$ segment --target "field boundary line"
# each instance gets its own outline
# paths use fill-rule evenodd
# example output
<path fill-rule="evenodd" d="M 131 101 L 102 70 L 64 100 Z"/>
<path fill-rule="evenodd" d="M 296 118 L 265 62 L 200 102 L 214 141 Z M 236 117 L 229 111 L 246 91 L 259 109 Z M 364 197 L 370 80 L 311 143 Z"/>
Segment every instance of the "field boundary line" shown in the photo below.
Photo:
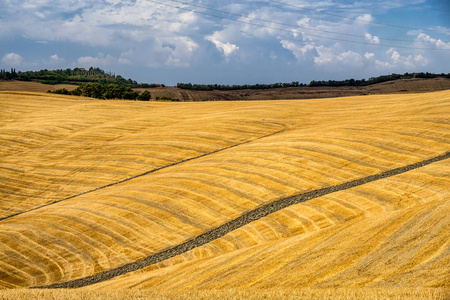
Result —
<path fill-rule="evenodd" d="M 205 157 L 211 155 L 243 145 L 265 138 L 281 133 L 286 130 L 286 126 L 278 123 L 269 123 L 271 124 L 275 124 L 283 127 L 283 129 L 271 133 L 257 138 L 223 148 L 219 149 L 197 156 L 186 159 L 170 164 L 147 171 L 124 179 L 122 180 L 105 185 L 86 191 L 61 199 L 24 211 L 15 213 L 5 217 L 0 218 L 0 222 L 11 218 L 43 208 L 49 206 L 68 200 L 104 189 L 127 182 L 159 171 L 165 169 L 191 161 Z"/>
<path fill-rule="evenodd" d="M 32 287 L 33 288 L 47 289 L 68 288 L 79 288 L 101 282 L 132 272 L 185 253 L 195 248 L 202 246 L 252 222 L 292 205 L 300 203 L 329 194 L 359 186 L 375 181 L 401 174 L 430 164 L 450 158 L 450 151 L 445 154 L 405 166 L 393 169 L 377 174 L 357 179 L 337 185 L 322 188 L 279 199 L 251 210 L 236 218 L 200 235 L 175 246 L 166 249 L 140 260 L 133 262 L 93 275 L 74 280 L 44 286 Z"/>

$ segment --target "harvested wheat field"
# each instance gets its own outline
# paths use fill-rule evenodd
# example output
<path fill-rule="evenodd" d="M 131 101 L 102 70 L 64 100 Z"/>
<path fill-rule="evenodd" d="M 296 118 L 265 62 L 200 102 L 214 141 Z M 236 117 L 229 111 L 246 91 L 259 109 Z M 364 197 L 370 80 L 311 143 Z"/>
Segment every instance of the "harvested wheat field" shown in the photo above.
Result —
<path fill-rule="evenodd" d="M 185 299 L 197 298 L 250 299 L 274 298 L 339 299 L 448 299 L 450 291 L 450 91 L 432 93 L 367 96 L 327 99 L 236 102 L 170 103 L 96 100 L 43 94 L 0 92 L 0 288 L 0 298 L 36 299 L 77 297 L 104 299 L 126 298 Z M 68 290 L 28 289 L 35 288 L 80 288 Z"/>

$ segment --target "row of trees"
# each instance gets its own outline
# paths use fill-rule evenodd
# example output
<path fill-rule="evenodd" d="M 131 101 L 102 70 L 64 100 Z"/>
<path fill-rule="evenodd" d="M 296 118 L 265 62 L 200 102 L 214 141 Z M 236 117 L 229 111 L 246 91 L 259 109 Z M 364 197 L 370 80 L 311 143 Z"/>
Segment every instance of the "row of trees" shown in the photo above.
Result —
<path fill-rule="evenodd" d="M 354 79 L 348 79 L 339 81 L 335 80 L 321 81 L 312 80 L 309 84 L 305 84 L 297 82 L 285 83 L 262 84 L 248 85 L 231 85 L 203 84 L 179 83 L 176 86 L 181 89 L 194 90 L 204 90 L 208 91 L 213 90 L 229 90 L 252 89 L 271 89 L 278 88 L 299 87 L 310 86 L 308 87 L 327 86 L 335 87 L 338 86 L 365 86 L 379 83 L 401 79 L 422 78 L 434 78 L 443 77 L 450 78 L 450 74 L 439 74 L 425 73 L 412 73 L 398 74 L 384 75 L 367 79 L 356 80 Z"/>
<path fill-rule="evenodd" d="M 177 83 L 177 87 L 181 89 L 192 90 L 203 90 L 207 91 L 216 90 L 230 90 L 253 89 L 269 89 L 278 88 L 297 87 L 305 86 L 307 85 L 297 82 L 285 83 L 261 84 L 247 85 L 229 85 L 207 84 L 201 84 L 181 83 Z"/>
<path fill-rule="evenodd" d="M 91 67 L 90 69 L 79 68 L 60 70 L 47 70 L 20 72 L 12 68 L 10 71 L 0 70 L 0 80 L 12 80 L 35 81 L 47 84 L 73 84 L 77 85 L 86 83 L 113 84 L 135 88 L 145 88 L 164 87 L 164 84 L 158 84 L 138 83 L 134 80 L 130 79 L 126 79 L 119 75 L 96 68 Z M 441 74 L 425 73 L 411 73 L 384 75 L 367 79 L 355 80 L 355 79 L 319 81 L 314 80 L 307 84 L 300 83 L 297 81 L 289 83 L 283 83 L 244 85 L 195 84 L 189 83 L 178 83 L 177 87 L 181 89 L 192 90 L 202 90 L 206 91 L 217 90 L 267 89 L 271 89 L 310 86 L 308 87 L 327 86 L 335 87 L 338 86 L 365 86 L 399 79 L 420 78 L 432 78 L 443 77 L 450 78 L 450 74 Z"/>
<path fill-rule="evenodd" d="M 17 77 L 17 73 L 15 69 L 13 68 L 12 67 L 10 71 L 6 71 L 5 69 L 1 69 L 0 72 L 0 80 L 12 80 L 16 78 Z"/>
<path fill-rule="evenodd" d="M 360 80 L 350 79 L 339 81 L 332 80 L 324 81 L 313 81 L 308 85 L 312 87 L 319 86 L 365 86 L 390 81 L 402 79 L 423 78 L 427 79 L 432 78 L 440 78 L 438 77 L 450 78 L 450 74 L 436 74 L 425 72 L 427 73 L 410 73 L 398 74 L 384 75 L 376 77 L 372 77 L 367 80 L 364 79 Z"/>
<path fill-rule="evenodd" d="M 83 84 L 71 91 L 64 88 L 53 91 L 47 91 L 50 93 L 60 94 L 81 96 L 94 98 L 101 99 L 120 99 L 133 100 L 148 101 L 152 98 L 150 92 L 146 91 L 141 93 L 132 89 L 132 88 L 126 85 L 122 85 L 111 83 L 107 84 L 95 83 L 86 83 L 88 84 Z"/>

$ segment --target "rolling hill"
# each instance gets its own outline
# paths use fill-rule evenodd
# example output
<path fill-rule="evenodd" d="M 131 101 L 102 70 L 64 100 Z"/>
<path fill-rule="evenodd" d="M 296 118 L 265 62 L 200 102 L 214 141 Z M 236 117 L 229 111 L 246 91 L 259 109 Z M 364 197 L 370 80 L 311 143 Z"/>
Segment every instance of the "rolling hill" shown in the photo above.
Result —
<path fill-rule="evenodd" d="M 186 90 L 175 87 L 134 88 L 141 92 L 148 90 L 152 93 L 153 99 L 167 97 L 165 98 L 179 99 L 185 102 L 190 102 L 226 100 L 268 100 L 301 99 L 328 98 L 350 96 L 402 93 L 417 93 L 430 92 L 450 89 L 450 78 L 441 77 L 439 78 L 430 78 L 426 79 L 422 78 L 400 79 L 363 86 L 311 86 L 265 89 L 220 90 L 203 91 L 201 90 Z M 39 92 L 45 93 L 49 90 L 53 91 L 64 88 L 72 90 L 78 86 L 67 84 L 59 84 L 53 85 L 27 81 L 0 81 L 0 91 Z"/>
<path fill-rule="evenodd" d="M 241 294 L 245 298 L 271 293 L 275 295 L 286 292 L 294 298 L 303 290 L 313 289 L 325 295 L 332 289 L 340 288 L 343 295 L 377 295 L 390 292 L 398 296 L 444 299 L 448 294 L 450 278 L 450 188 L 450 118 L 450 91 L 432 93 L 376 95 L 313 100 L 170 103 L 96 100 L 66 96 L 32 93 L 0 92 L 0 287 L 4 289 L 56 286 L 84 287 L 76 292 L 95 295 L 121 289 L 129 296 L 133 289 L 151 291 L 163 295 L 169 291 L 197 291 L 203 296 Z M 26 290 L 23 295 L 50 295 L 52 291 Z M 154 264 L 150 258 L 166 251 L 172 253 Z M 294 198 L 300 200 L 272 209 L 273 204 Z M 262 211 L 250 219 L 242 217 Z M 212 239 L 197 243 L 205 235 Z M 194 241 L 190 249 L 181 245 Z"/>

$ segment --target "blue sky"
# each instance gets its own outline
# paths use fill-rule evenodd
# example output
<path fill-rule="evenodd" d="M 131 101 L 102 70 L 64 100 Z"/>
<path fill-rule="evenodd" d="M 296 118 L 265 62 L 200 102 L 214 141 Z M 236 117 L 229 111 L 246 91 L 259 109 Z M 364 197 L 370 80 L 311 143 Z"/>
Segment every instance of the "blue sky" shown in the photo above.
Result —
<path fill-rule="evenodd" d="M 0 0 L 0 68 L 22 70 L 59 69 L 94 66 L 142 82 L 174 85 L 179 82 L 233 84 L 247 84 L 320 80 L 353 78 L 358 79 L 394 73 L 419 72 L 450 73 L 450 1 L 424 0 L 389 0 L 371 1 L 329 0 L 313 1 L 291 0 L 268 1 L 156 0 L 132 0 L 128 1 L 110 0 Z"/>

